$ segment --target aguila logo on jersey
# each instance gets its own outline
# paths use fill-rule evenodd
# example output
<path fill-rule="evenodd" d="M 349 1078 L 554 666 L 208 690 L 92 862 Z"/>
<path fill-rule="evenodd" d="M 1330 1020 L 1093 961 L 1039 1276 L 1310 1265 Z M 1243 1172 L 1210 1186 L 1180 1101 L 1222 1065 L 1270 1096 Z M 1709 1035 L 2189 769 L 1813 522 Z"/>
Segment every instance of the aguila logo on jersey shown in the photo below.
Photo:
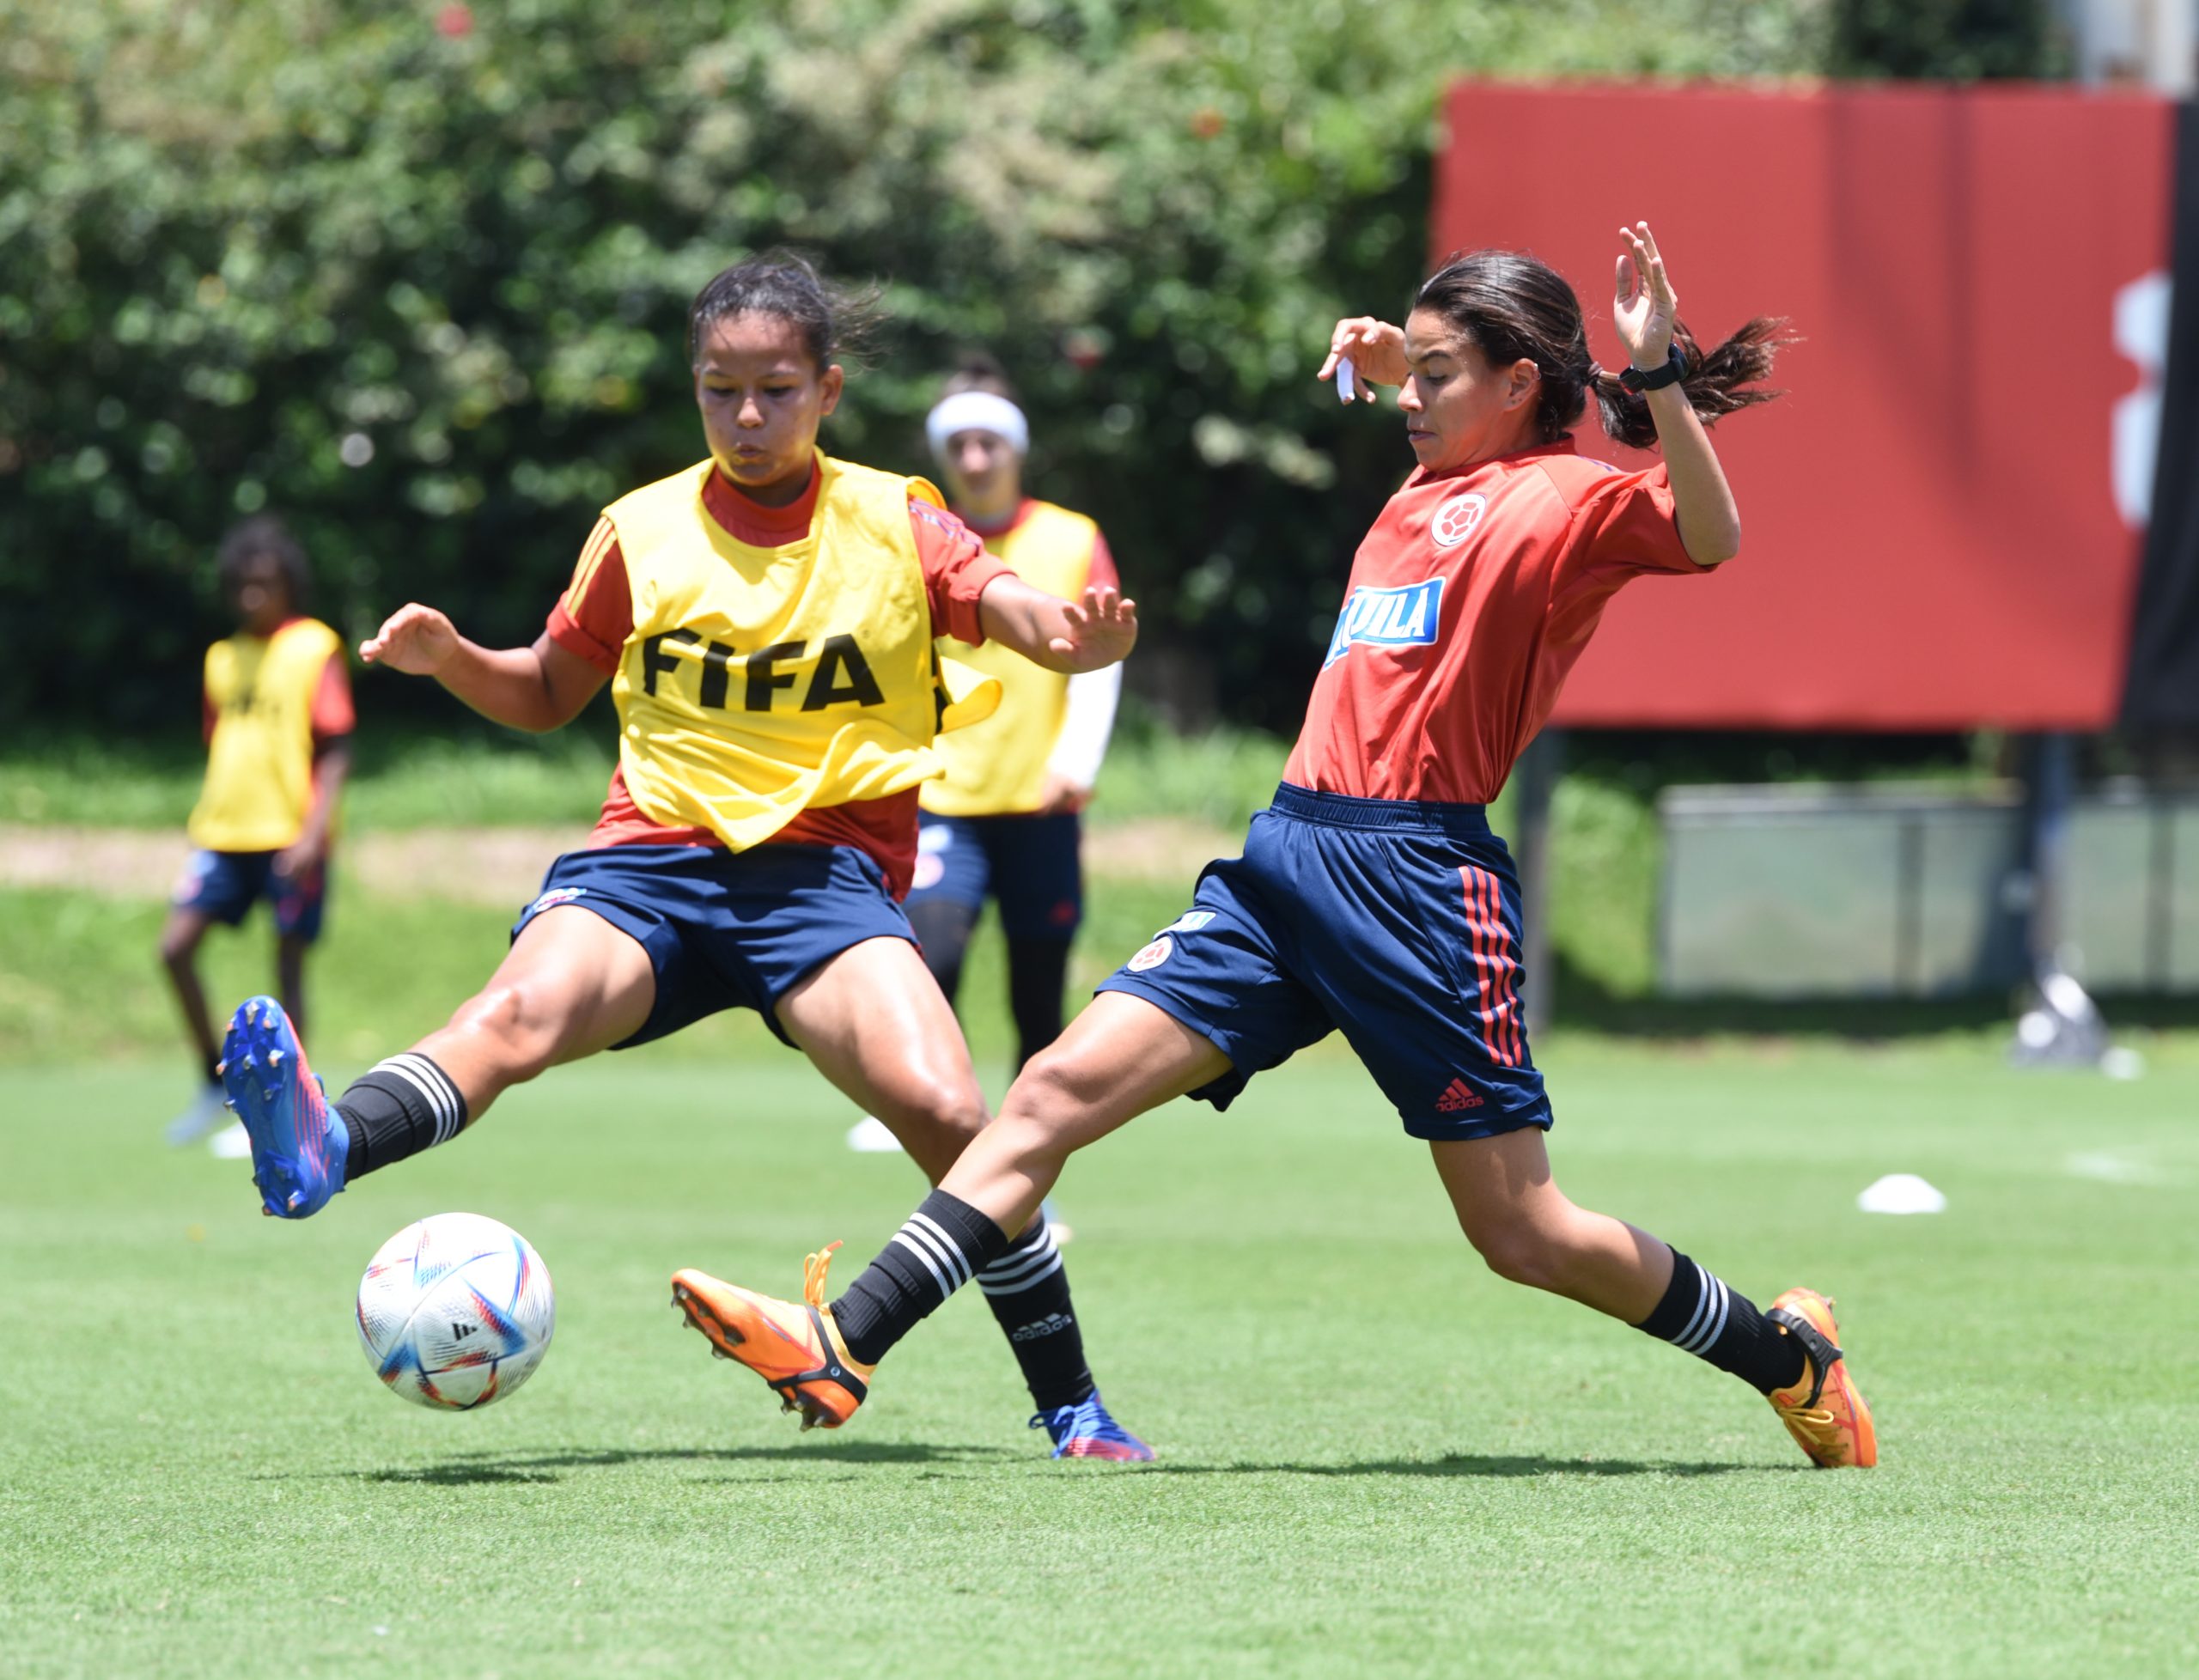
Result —
<path fill-rule="evenodd" d="M 1465 492 L 1444 502 L 1437 510 L 1430 523 L 1430 535 L 1438 547 L 1447 549 L 1459 545 L 1475 532 L 1487 510 L 1487 499 L 1480 493 Z"/>
<path fill-rule="evenodd" d="M 1363 586 L 1353 591 L 1340 615 L 1324 663 L 1324 668 L 1343 657 L 1353 644 L 1385 647 L 1433 644 L 1437 639 L 1444 579 L 1437 577 L 1401 587 L 1379 588 Z"/>

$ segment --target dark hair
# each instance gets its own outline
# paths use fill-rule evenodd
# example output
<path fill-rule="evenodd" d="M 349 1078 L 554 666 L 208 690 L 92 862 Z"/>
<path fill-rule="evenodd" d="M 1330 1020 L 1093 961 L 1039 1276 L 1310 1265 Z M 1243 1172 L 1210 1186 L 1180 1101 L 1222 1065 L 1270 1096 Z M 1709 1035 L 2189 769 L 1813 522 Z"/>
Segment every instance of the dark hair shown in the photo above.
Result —
<path fill-rule="evenodd" d="M 248 518 L 232 527 L 222 537 L 217 551 L 217 575 L 225 598 L 235 595 L 244 572 L 254 561 L 271 557 L 277 563 L 294 611 L 303 612 L 309 594 L 310 578 L 305 553 L 280 516 L 265 512 Z"/>
<path fill-rule="evenodd" d="M 690 362 L 698 359 L 702 337 L 717 321 L 752 313 L 789 321 L 799 328 L 815 368 L 820 372 L 839 357 L 860 362 L 880 320 L 876 289 L 844 287 L 822 279 L 812 262 L 798 253 L 774 247 L 724 269 L 704 285 L 691 304 L 688 322 Z"/>
<path fill-rule="evenodd" d="M 1021 399 L 1002 365 L 990 353 L 980 350 L 965 352 L 959 357 L 954 371 L 945 379 L 940 394 L 941 399 L 971 390 L 996 395 L 1021 407 Z"/>
<path fill-rule="evenodd" d="M 1539 441 L 1550 443 L 1569 434 L 1584 413 L 1592 386 L 1605 433 L 1634 447 L 1649 447 L 1657 436 L 1647 396 L 1625 390 L 1616 374 L 1598 369 L 1588 351 L 1583 315 L 1574 289 L 1557 272 L 1532 255 L 1498 249 L 1453 254 L 1417 289 L 1411 307 L 1436 312 L 1497 368 L 1531 359 L 1540 374 L 1536 422 Z M 1783 318 L 1757 317 L 1706 353 L 1684 323 L 1676 322 L 1674 337 L 1688 362 L 1681 388 L 1698 417 L 1707 424 L 1735 410 L 1772 400 L 1782 393 L 1757 385 L 1770 373 L 1777 350 L 1794 341 Z"/>

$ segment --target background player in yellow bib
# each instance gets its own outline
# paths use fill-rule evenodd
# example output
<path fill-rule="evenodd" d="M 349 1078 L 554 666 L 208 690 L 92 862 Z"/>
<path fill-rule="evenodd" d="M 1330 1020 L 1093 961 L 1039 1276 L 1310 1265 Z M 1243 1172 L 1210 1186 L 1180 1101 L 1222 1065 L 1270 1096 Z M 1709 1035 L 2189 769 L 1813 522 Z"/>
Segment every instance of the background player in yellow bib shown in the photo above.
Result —
<path fill-rule="evenodd" d="M 996 904 L 1006 946 L 1009 1003 L 1017 1034 L 1017 1068 L 1060 1035 L 1068 957 L 1081 916 L 1081 825 L 1111 734 L 1120 691 L 1121 666 L 1071 675 L 1039 667 L 1001 648 L 955 646 L 953 656 L 1000 680 L 1003 697 L 993 715 L 941 740 L 944 774 L 923 786 L 919 855 L 907 910 L 931 972 L 951 1004 L 957 1000 L 965 948 L 988 898 Z M 1022 473 L 1029 449 L 1028 423 L 1012 387 L 990 357 L 971 356 L 948 381 L 926 422 L 927 441 L 941 472 L 951 508 L 1018 576 L 1053 594 L 1075 600 L 1087 586 L 1118 587 L 1117 569 L 1104 538 L 1091 518 L 1026 495 Z M 850 1135 L 856 1148 L 892 1147 L 887 1129 L 868 1118 Z"/>
<path fill-rule="evenodd" d="M 437 1032 L 375 1068 L 327 1104 L 272 1000 L 253 999 L 237 1011 L 225 1049 L 226 1087 L 253 1139 L 255 1176 L 267 1213 L 302 1219 L 362 1175 L 455 1136 L 506 1089 L 562 1062 L 649 1041 L 725 1007 L 750 1007 L 847 1094 L 884 1120 L 935 1184 L 988 1117 L 957 1023 L 917 953 L 899 903 L 916 856 L 917 787 L 938 770 L 934 736 L 987 710 L 998 688 L 941 666 L 935 638 L 1004 644 L 1026 658 L 1070 673 L 1118 662 L 1136 639 L 1135 606 L 1110 588 L 1087 589 L 1075 605 L 1023 583 L 941 506 L 932 485 L 825 457 L 815 441 L 844 381 L 834 356 L 849 308 L 801 259 L 774 253 L 733 266 L 704 287 L 690 313 L 688 344 L 709 459 L 618 500 L 604 512 L 544 633 L 528 648 L 496 650 L 469 642 L 436 609 L 407 605 L 361 648 L 363 658 L 436 679 L 484 716 L 536 732 L 570 722 L 609 681 L 620 721 L 620 763 L 590 847 L 556 860 L 495 976 Z M 1052 1237 L 1034 1219 L 1004 1261 L 977 1275 L 1015 1351 L 1058 1455 L 1149 1457 L 1100 1405 Z M 855 1405 L 818 1397 L 853 1377 L 804 1323 L 791 1327 L 771 1385 L 811 1422 L 835 1425 Z M 677 1282 L 690 1318 L 724 1351 L 728 1286 L 688 1270 Z"/>
<path fill-rule="evenodd" d="M 217 552 L 222 592 L 240 622 L 239 632 L 210 647 L 204 663 L 202 714 L 209 760 L 201 794 L 187 825 L 193 849 L 160 937 L 160 956 L 178 997 L 202 1081 L 197 1097 L 166 1130 L 171 1143 L 186 1144 L 229 1120 L 216 1068 L 218 1044 L 197 971 L 196 952 L 211 924 L 238 925 L 256 901 L 268 899 L 275 923 L 278 993 L 302 1034 L 305 953 L 320 933 L 325 898 L 326 855 L 348 762 L 353 711 L 342 641 L 330 626 L 302 614 L 309 589 L 305 553 L 278 518 L 262 514 L 228 532 Z"/>
<path fill-rule="evenodd" d="M 951 1001 L 959 986 L 961 953 L 985 898 L 996 901 L 1008 945 L 1010 997 L 1018 1033 L 1018 1067 L 1059 1035 L 1068 949 L 1081 914 L 1079 833 L 1112 728 L 1121 685 L 1120 666 L 1070 676 L 1006 658 L 999 649 L 956 649 L 968 662 L 1002 680 L 1002 703 L 991 717 L 941 742 L 946 773 L 923 786 L 920 858 L 909 908 L 930 967 Z M 927 440 L 941 469 L 952 508 L 1020 577 L 1050 593 L 1075 599 L 1088 586 L 1117 587 L 1116 565 L 1092 519 L 1025 494 L 1022 470 L 1030 448 L 1027 421 L 999 371 L 974 360 L 951 380 L 927 422 Z"/>

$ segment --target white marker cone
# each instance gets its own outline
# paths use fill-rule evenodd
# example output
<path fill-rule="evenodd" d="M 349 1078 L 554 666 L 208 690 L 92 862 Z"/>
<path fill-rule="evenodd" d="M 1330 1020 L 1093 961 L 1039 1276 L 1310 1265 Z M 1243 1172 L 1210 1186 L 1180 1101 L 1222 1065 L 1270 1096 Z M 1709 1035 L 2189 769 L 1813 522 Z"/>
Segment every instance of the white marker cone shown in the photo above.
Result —
<path fill-rule="evenodd" d="M 1910 1173 L 1897 1173 L 1883 1176 L 1861 1192 L 1856 1202 L 1860 1211 L 1885 1214 L 1937 1214 L 1946 1210 L 1947 1197 L 1920 1176 Z"/>

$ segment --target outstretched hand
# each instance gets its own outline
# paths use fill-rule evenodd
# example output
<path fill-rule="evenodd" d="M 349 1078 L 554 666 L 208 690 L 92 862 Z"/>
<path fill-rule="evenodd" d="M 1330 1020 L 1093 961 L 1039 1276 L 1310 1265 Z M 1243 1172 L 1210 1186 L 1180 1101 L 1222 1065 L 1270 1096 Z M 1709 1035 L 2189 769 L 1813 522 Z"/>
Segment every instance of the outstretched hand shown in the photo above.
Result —
<path fill-rule="evenodd" d="M 1370 403 L 1379 399 L 1374 385 L 1402 386 L 1410 374 L 1404 350 L 1404 335 L 1401 328 L 1370 317 L 1341 319 L 1333 329 L 1329 353 L 1316 376 L 1320 380 L 1331 380 L 1340 362 L 1348 358 L 1355 367 L 1358 399 Z"/>
<path fill-rule="evenodd" d="M 409 674 L 435 675 L 459 648 L 460 638 L 449 618 L 440 611 L 415 603 L 405 605 L 386 620 L 375 636 L 359 645 L 360 657 L 369 664 L 379 663 Z"/>
<path fill-rule="evenodd" d="M 1647 221 L 1618 230 L 1626 248 L 1617 259 L 1615 280 L 1614 326 L 1635 366 L 1645 372 L 1654 371 L 1666 362 L 1677 319 L 1677 297 Z"/>
<path fill-rule="evenodd" d="M 1135 602 L 1112 587 L 1087 587 L 1081 603 L 1064 602 L 1062 615 L 1069 634 L 1050 638 L 1048 650 L 1063 662 L 1057 668 L 1072 673 L 1103 669 L 1126 658 L 1136 642 L 1138 630 Z"/>

